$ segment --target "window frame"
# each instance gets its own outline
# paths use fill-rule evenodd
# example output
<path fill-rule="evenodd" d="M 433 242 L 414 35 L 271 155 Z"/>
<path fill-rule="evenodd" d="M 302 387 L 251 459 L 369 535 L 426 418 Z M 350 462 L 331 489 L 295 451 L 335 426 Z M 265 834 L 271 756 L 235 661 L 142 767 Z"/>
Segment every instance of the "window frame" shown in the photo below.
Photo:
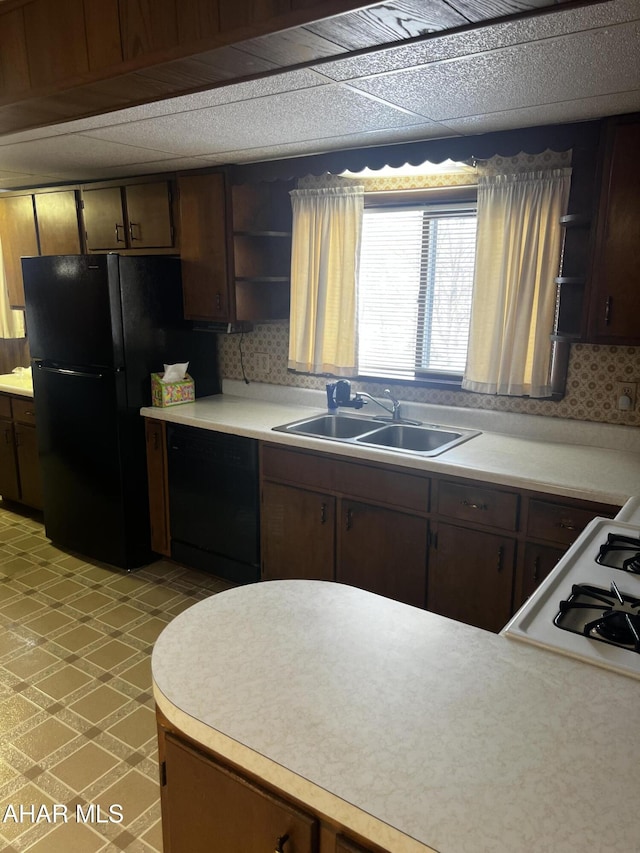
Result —
<path fill-rule="evenodd" d="M 477 185 L 472 184 L 457 186 L 392 190 L 384 191 L 365 191 L 364 204 L 365 209 L 378 208 L 394 208 L 409 207 L 423 204 L 428 205 L 467 204 L 477 208 Z M 376 382 L 391 385 L 431 388 L 446 390 L 461 390 L 462 375 L 455 373 L 416 371 L 413 378 L 408 377 L 398 378 L 358 373 L 356 379 L 369 382 Z"/>

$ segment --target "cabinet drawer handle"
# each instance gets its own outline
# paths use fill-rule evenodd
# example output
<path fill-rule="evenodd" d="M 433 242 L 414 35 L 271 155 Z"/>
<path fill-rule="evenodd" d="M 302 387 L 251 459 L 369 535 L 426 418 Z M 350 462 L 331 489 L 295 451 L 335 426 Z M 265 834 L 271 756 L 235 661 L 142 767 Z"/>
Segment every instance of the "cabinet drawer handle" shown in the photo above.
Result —
<path fill-rule="evenodd" d="M 8 445 L 12 443 L 12 441 L 11 428 L 9 427 L 5 429 L 5 443 Z"/>
<path fill-rule="evenodd" d="M 498 573 L 501 573 L 503 568 L 503 563 L 504 549 L 501 545 L 498 549 L 498 556 L 497 569 Z"/>
<path fill-rule="evenodd" d="M 571 531 L 575 531 L 579 529 L 577 525 L 570 519 L 562 520 L 558 522 L 556 526 L 562 529 L 565 529 Z"/>
<path fill-rule="evenodd" d="M 120 242 L 124 243 L 126 242 L 124 238 L 124 236 L 121 240 L 119 233 L 119 229 L 122 229 L 124 232 L 124 226 L 123 224 L 115 223 L 115 236 L 116 242 Z"/>
<path fill-rule="evenodd" d="M 466 507 L 471 509 L 475 509 L 483 511 L 486 511 L 488 508 L 487 504 L 480 504 L 473 502 L 471 502 L 465 499 L 461 501 L 461 504 Z"/>
<path fill-rule="evenodd" d="M 216 307 L 219 311 L 221 309 L 222 305 L 222 301 L 220 292 L 217 292 L 215 297 Z"/>
<path fill-rule="evenodd" d="M 349 507 L 346 512 L 346 529 L 347 531 L 351 529 L 353 525 L 353 510 Z"/>
<path fill-rule="evenodd" d="M 327 506 L 326 502 L 322 502 L 321 507 L 321 512 L 320 516 L 321 524 L 325 524 L 327 521 Z"/>
<path fill-rule="evenodd" d="M 604 321 L 605 325 L 609 325 L 611 317 L 611 308 L 612 300 L 611 296 L 607 296 L 605 300 Z"/>
<path fill-rule="evenodd" d="M 538 584 L 540 569 L 540 557 L 536 556 L 534 560 L 534 564 L 533 579 L 534 583 Z"/>
<path fill-rule="evenodd" d="M 142 237 L 135 237 L 133 231 L 134 227 L 138 229 L 141 234 L 141 226 L 139 223 L 129 222 L 129 232 L 131 241 L 140 241 Z"/>
<path fill-rule="evenodd" d="M 276 844 L 275 853 L 284 853 L 284 846 L 289 839 L 289 835 L 286 834 L 276 839 Z"/>

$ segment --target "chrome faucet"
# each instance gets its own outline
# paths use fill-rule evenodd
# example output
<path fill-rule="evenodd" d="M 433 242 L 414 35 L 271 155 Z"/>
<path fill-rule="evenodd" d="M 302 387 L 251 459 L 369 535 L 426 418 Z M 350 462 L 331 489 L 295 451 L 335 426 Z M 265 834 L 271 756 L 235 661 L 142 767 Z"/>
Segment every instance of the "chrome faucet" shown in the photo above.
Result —
<path fill-rule="evenodd" d="M 350 381 L 341 380 L 326 385 L 329 412 L 336 412 L 339 407 L 346 407 L 360 409 L 370 400 L 387 412 L 391 417 L 379 416 L 374 416 L 374 420 L 380 420 L 402 424 L 418 425 L 422 422 L 403 419 L 400 414 L 400 401 L 394 397 L 388 388 L 383 392 L 391 401 L 390 407 L 366 392 L 356 392 L 352 398 Z"/>
<path fill-rule="evenodd" d="M 389 407 L 382 402 L 366 392 L 356 392 L 356 399 L 366 398 L 375 403 L 391 415 L 390 421 L 397 422 L 401 421 L 400 414 L 400 402 L 392 396 L 390 389 L 385 389 L 383 393 L 391 399 L 391 407 Z M 376 419 L 380 419 L 385 416 L 376 416 Z"/>

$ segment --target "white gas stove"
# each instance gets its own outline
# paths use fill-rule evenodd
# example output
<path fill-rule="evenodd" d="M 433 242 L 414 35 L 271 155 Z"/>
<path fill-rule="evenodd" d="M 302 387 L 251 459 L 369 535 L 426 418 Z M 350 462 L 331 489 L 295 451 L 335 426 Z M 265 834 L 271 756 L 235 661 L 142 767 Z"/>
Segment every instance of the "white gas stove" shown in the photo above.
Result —
<path fill-rule="evenodd" d="M 500 634 L 530 643 L 640 679 L 640 525 L 597 517 L 591 522 L 549 575 L 504 628 Z"/>

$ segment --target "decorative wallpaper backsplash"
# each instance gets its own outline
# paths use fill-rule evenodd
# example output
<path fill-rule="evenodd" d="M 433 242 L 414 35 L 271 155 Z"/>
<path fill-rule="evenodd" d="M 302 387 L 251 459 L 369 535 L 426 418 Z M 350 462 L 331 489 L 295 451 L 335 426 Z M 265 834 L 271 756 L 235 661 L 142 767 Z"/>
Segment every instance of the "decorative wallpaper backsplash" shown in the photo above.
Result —
<path fill-rule="evenodd" d="M 636 396 L 634 409 L 627 411 L 618 410 L 616 384 L 620 382 L 640 382 L 640 348 L 576 343 L 571 348 L 566 393 L 562 400 L 555 401 L 485 395 L 462 391 L 448 391 L 393 384 L 393 391 L 398 398 L 405 401 L 494 410 L 607 423 L 640 426 L 640 402 Z M 323 390 L 328 378 L 290 373 L 287 368 L 288 350 L 288 321 L 255 326 L 251 333 L 219 336 L 220 369 L 222 378 L 300 387 Z M 381 396 L 386 384 L 354 381 L 354 390 L 365 390 L 374 396 Z"/>

